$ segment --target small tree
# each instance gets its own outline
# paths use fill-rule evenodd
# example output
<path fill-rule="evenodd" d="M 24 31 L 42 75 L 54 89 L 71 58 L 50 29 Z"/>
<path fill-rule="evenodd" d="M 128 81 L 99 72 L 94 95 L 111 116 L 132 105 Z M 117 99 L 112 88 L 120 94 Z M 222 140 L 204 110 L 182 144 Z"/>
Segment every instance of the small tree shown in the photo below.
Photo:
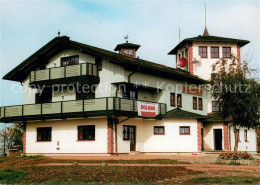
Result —
<path fill-rule="evenodd" d="M 5 156 L 7 149 L 14 149 L 14 148 L 18 149 L 22 149 L 23 137 L 23 132 L 22 127 L 18 124 L 14 124 L 14 125 L 7 127 L 4 129 L 0 131 L 0 149 Z"/>
<path fill-rule="evenodd" d="M 231 57 L 231 62 L 225 59 L 221 59 L 212 66 L 213 74 L 211 79 L 212 95 L 214 99 L 218 102 L 219 106 L 219 114 L 222 118 L 224 120 L 231 117 L 233 121 L 233 124 L 235 139 L 234 151 L 237 152 L 239 139 L 239 128 L 242 127 L 251 128 L 255 128 L 259 123 L 260 97 L 260 86 L 257 79 L 251 76 L 257 71 L 253 69 L 249 69 L 248 62 L 244 61 L 241 66 L 237 66 L 237 61 L 235 57 Z"/>

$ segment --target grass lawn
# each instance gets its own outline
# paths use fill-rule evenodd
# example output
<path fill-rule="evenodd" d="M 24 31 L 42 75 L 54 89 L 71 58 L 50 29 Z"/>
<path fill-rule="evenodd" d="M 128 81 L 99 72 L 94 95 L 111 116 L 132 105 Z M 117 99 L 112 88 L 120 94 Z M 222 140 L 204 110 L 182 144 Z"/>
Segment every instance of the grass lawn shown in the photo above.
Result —
<path fill-rule="evenodd" d="M 55 185 L 86 184 L 164 184 L 230 184 L 260 184 L 260 179 L 259 166 L 252 167 L 241 165 L 237 166 L 229 165 L 207 164 L 189 164 L 189 162 L 182 162 L 177 160 L 165 159 L 154 159 L 132 160 L 63 160 L 51 159 L 41 156 L 26 157 L 0 158 L 0 184 L 51 184 Z M 166 164 L 168 165 L 156 166 L 126 166 L 129 164 Z M 56 164 L 46 166 L 42 165 L 52 163 L 68 163 L 72 165 L 59 166 Z M 73 166 L 72 162 L 85 163 L 84 165 Z M 96 166 L 88 165 L 87 163 L 99 164 Z M 106 163 L 111 165 L 99 165 L 101 163 Z M 123 165 L 116 166 L 116 164 L 126 164 L 122 166 Z M 39 163 L 43 166 L 38 166 Z M 115 164 L 114 166 L 110 164 Z"/>
<path fill-rule="evenodd" d="M 219 184 L 259 184 L 260 182 L 260 177 L 246 177 L 232 176 L 229 176 L 225 177 L 198 177 L 190 179 L 189 182 L 198 183 L 202 183 Z"/>

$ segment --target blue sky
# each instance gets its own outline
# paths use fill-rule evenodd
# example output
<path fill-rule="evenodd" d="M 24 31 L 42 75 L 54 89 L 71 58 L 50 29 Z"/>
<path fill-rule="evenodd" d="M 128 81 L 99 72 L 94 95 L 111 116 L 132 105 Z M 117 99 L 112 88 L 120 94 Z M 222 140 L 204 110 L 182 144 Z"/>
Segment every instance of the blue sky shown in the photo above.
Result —
<path fill-rule="evenodd" d="M 12 69 L 57 35 L 59 29 L 62 35 L 67 35 L 73 40 L 110 50 L 113 50 L 118 43 L 124 42 L 124 36 L 129 35 L 129 41 L 141 45 L 141 47 L 138 51 L 137 56 L 144 59 L 174 67 L 175 63 L 175 57 L 166 54 L 178 43 L 178 29 L 181 28 L 181 39 L 198 36 L 203 33 L 204 27 L 204 4 L 207 3 L 207 25 L 210 35 L 227 37 L 250 40 L 250 44 L 242 49 L 242 58 L 251 60 L 251 66 L 255 68 L 260 67 L 259 63 L 260 55 L 260 5 L 259 1 L 172 1 L 118 1 L 20 1 L 1 1 L 0 56 L 0 76 L 2 77 Z M 20 83 L 0 80 L 0 106 L 15 105 L 22 104 L 22 93 L 12 93 L 12 85 Z"/>

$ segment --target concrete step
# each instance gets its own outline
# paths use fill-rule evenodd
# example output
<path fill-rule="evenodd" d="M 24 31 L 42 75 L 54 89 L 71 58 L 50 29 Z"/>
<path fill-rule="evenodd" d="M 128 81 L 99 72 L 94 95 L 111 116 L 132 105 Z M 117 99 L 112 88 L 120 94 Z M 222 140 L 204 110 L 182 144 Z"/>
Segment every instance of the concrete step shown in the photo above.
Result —
<path fill-rule="evenodd" d="M 140 151 L 131 151 L 130 150 L 129 155 L 137 155 L 141 154 Z"/>

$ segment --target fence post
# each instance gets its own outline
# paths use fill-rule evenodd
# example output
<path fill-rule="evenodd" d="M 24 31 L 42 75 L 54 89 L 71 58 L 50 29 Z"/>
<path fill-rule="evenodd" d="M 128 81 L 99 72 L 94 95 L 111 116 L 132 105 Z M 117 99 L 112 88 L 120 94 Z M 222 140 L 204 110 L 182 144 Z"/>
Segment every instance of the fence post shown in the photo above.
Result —
<path fill-rule="evenodd" d="M 43 108 L 43 104 L 41 102 L 41 116 L 42 118 Z"/>
<path fill-rule="evenodd" d="M 106 111 L 108 111 L 108 97 L 106 97 Z"/>
<path fill-rule="evenodd" d="M 51 78 L 51 68 L 49 68 L 49 81 Z"/>
<path fill-rule="evenodd" d="M 89 75 L 89 63 L 86 63 L 86 75 Z"/>
<path fill-rule="evenodd" d="M 36 71 L 34 71 L 34 81 L 36 81 Z"/>
<path fill-rule="evenodd" d="M 6 114 L 6 107 L 4 107 L 4 118 Z"/>
<path fill-rule="evenodd" d="M 80 76 L 82 76 L 82 62 L 80 65 Z"/>
<path fill-rule="evenodd" d="M 121 98 L 119 98 L 119 111 L 121 111 Z"/>
<path fill-rule="evenodd" d="M 24 115 L 24 105 L 22 105 L 22 118 Z"/>
<path fill-rule="evenodd" d="M 135 100 L 133 100 L 133 112 L 135 112 Z"/>

